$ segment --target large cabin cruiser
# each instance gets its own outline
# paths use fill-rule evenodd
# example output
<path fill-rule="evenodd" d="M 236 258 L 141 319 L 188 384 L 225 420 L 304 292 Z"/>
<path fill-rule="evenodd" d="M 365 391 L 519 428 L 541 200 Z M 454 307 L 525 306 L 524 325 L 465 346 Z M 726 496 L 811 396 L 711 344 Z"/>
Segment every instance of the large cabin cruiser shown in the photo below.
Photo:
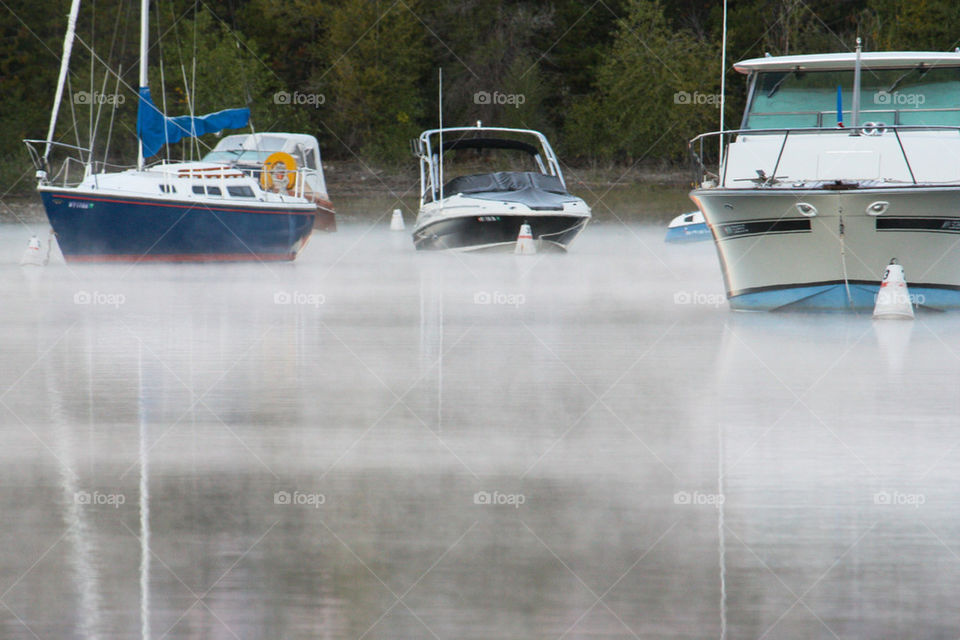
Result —
<path fill-rule="evenodd" d="M 960 308 L 960 53 L 918 52 L 859 52 L 769 57 L 739 61 L 734 69 L 748 76 L 749 96 L 740 129 L 700 135 L 690 143 L 697 169 L 697 186 L 690 195 L 706 218 L 716 244 L 731 309 L 743 310 L 855 310 L 872 308 L 884 269 L 894 258 L 904 267 L 914 304 L 936 309 Z M 708 163 L 704 158 L 719 147 L 718 164 Z"/>
<path fill-rule="evenodd" d="M 591 210 L 582 199 L 568 193 L 559 163 L 545 136 L 535 130 L 485 127 L 478 123 L 477 127 L 459 127 L 427 130 L 413 144 L 413 151 L 420 161 L 421 188 L 419 213 L 413 234 L 416 249 L 493 250 L 513 249 L 523 224 L 529 224 L 538 248 L 565 250 L 590 220 Z M 509 170 L 458 175 L 446 181 L 443 156 L 453 152 L 467 151 L 474 154 L 485 154 L 488 150 L 507 151 L 516 158 L 508 165 Z M 516 159 L 526 159 L 527 170 L 516 170 Z M 456 165 L 447 161 L 446 168 L 452 171 Z"/>

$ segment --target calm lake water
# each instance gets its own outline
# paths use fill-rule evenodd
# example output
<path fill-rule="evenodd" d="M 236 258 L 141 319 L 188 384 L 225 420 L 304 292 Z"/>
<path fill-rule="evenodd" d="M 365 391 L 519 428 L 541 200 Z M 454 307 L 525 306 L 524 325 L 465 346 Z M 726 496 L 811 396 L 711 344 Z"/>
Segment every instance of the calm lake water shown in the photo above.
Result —
<path fill-rule="evenodd" d="M 956 637 L 960 628 L 960 393 L 960 315 L 926 314 L 911 322 L 875 323 L 866 315 L 741 315 L 728 311 L 713 245 L 666 246 L 662 227 L 601 223 L 588 228 L 566 256 L 415 254 L 408 234 L 393 234 L 380 226 L 345 225 L 338 234 L 317 235 L 294 265 L 68 267 L 59 260 L 40 270 L 16 266 L 31 231 L 20 225 L 0 225 L 0 435 L 0 638 L 325 638 L 334 639 Z"/>

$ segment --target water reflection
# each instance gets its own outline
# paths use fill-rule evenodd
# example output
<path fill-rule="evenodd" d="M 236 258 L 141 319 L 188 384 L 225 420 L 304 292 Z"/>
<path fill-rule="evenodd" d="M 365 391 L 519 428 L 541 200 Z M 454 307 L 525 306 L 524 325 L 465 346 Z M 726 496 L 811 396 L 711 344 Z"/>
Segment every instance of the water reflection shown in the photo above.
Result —
<path fill-rule="evenodd" d="M 731 314 L 721 305 L 676 303 L 678 291 L 709 301 L 720 285 L 712 247 L 663 247 L 659 230 L 595 227 L 568 256 L 418 256 L 385 232 L 316 239 L 297 265 L 73 270 L 54 264 L 30 285 L 10 272 L 0 277 L 6 330 L 1 340 L 0 504 L 16 515 L 0 526 L 1 637 L 272 637 L 295 638 L 681 637 L 938 636 L 960 623 L 951 604 L 960 580 L 951 552 L 960 525 L 953 499 L 960 364 L 953 316 L 919 316 L 914 323 L 873 323 L 869 317 Z M 122 305 L 75 304 L 79 291 L 125 295 Z M 75 500 L 83 491 L 125 497 L 122 505 Z"/>

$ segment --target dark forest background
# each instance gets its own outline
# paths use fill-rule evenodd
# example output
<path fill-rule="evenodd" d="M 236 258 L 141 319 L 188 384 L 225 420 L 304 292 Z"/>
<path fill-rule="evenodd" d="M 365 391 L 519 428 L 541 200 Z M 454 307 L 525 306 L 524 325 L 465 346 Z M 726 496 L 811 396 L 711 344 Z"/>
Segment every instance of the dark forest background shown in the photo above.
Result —
<path fill-rule="evenodd" d="M 444 123 L 451 126 L 476 122 L 541 129 L 568 163 L 599 166 L 642 162 L 666 165 L 684 160 L 686 140 L 700 132 L 717 129 L 722 25 L 722 3 L 685 0 L 434 0 L 156 0 L 151 3 L 151 84 L 156 102 L 172 115 L 250 105 L 255 129 L 307 132 L 317 136 L 326 159 L 359 160 L 366 166 L 392 168 L 408 161 L 408 139 L 437 123 L 437 68 L 444 70 Z M 960 44 L 960 4 L 954 0 L 730 0 L 729 7 L 727 94 L 727 126 L 736 126 L 743 103 L 744 81 L 731 67 L 736 60 L 764 55 L 848 51 L 860 35 L 866 50 L 952 50 Z M 56 138 L 85 147 L 94 128 L 97 158 L 124 165 L 134 161 L 139 12 L 136 0 L 90 0 L 82 4 L 68 90 L 60 115 Z M 6 189 L 30 190 L 32 171 L 21 138 L 44 138 L 54 93 L 69 4 L 66 0 L 0 0 L 0 176 Z M 182 142 L 169 151 L 172 157 L 189 156 L 191 148 Z M 700 98 L 677 102 L 682 92 Z M 200 150 L 217 142 L 209 135 Z"/>

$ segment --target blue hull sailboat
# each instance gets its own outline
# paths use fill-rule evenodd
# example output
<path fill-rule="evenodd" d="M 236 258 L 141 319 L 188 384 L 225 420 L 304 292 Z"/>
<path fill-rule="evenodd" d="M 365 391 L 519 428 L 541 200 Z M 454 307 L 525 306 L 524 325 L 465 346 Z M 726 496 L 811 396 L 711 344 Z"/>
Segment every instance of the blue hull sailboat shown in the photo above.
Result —
<path fill-rule="evenodd" d="M 140 83 L 137 124 L 139 150 L 136 168 L 111 172 L 94 170 L 92 146 L 85 148 L 63 144 L 53 139 L 67 75 L 80 0 L 72 0 L 58 84 L 46 140 L 25 140 L 37 169 L 38 187 L 47 216 L 67 262 L 216 261 L 262 261 L 293 260 L 310 238 L 318 210 L 317 202 L 306 190 L 303 169 L 290 162 L 273 163 L 255 173 L 227 164 L 208 161 L 173 162 L 163 161 L 148 165 L 144 160 L 157 154 L 164 146 L 186 138 L 248 126 L 250 115 L 249 108 L 229 109 L 202 116 L 168 117 L 153 104 L 147 82 L 149 0 L 141 0 Z M 67 150 L 72 156 L 54 173 L 51 168 L 52 150 Z M 78 161 L 83 168 L 82 178 L 71 181 L 70 161 Z"/>

